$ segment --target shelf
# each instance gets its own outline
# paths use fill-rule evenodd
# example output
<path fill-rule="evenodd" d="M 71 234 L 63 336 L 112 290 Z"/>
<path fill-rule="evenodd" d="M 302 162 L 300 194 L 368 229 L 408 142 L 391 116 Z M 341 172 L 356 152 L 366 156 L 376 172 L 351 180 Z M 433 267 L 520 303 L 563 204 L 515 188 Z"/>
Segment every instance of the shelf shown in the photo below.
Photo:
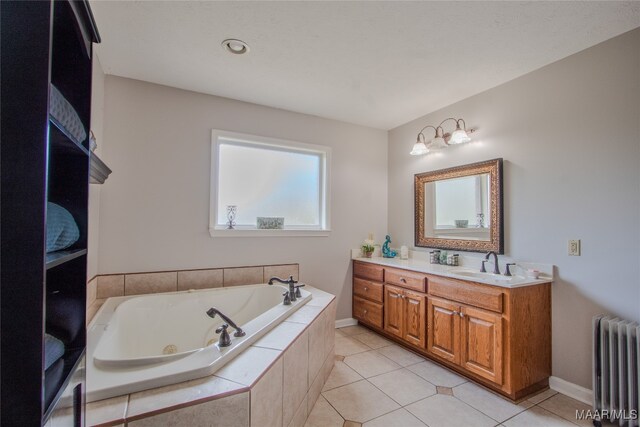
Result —
<path fill-rule="evenodd" d="M 93 151 L 90 155 L 90 168 L 89 172 L 90 176 L 90 184 L 103 184 L 111 173 L 111 170 Z"/>
<path fill-rule="evenodd" d="M 59 147 L 67 149 L 79 150 L 86 155 L 90 154 L 88 149 L 82 145 L 77 143 L 74 139 L 64 128 L 60 126 L 53 120 L 49 120 L 50 126 L 49 141 L 50 145 Z"/>
<path fill-rule="evenodd" d="M 87 249 L 76 249 L 74 250 L 64 250 L 48 253 L 46 255 L 46 268 L 47 270 L 62 264 L 66 262 L 81 256 L 87 254 Z"/>

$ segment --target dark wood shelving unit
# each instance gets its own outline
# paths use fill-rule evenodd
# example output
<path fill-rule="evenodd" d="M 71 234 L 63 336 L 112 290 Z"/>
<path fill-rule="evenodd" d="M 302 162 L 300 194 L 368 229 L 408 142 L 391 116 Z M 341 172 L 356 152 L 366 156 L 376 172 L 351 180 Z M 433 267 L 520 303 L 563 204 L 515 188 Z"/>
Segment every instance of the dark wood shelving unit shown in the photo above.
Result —
<path fill-rule="evenodd" d="M 84 0 L 33 1 L 0 1 L 2 111 L 1 134 L 1 208 L 0 332 L 0 424 L 10 426 L 40 426 L 55 418 L 55 425 L 84 426 L 84 357 L 86 346 L 86 293 L 88 214 L 88 194 L 91 156 L 89 145 L 93 43 L 100 41 L 88 2 Z M 46 253 L 48 203 L 59 205 L 71 214 L 80 234 L 76 242 L 63 250 Z M 81 141 L 61 123 L 50 118 L 51 85 L 55 86 L 75 112 L 88 137 Z M 64 354 L 45 370 L 45 333 L 55 337 L 63 344 Z M 56 418 L 57 412 L 66 413 L 66 417 Z"/>

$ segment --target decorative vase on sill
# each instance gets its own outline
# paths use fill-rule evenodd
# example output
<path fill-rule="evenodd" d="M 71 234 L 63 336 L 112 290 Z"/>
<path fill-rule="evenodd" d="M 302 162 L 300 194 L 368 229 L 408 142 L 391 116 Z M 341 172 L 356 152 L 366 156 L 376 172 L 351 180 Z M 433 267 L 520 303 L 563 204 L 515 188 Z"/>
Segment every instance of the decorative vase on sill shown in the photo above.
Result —
<path fill-rule="evenodd" d="M 367 258 L 371 258 L 373 254 L 374 251 L 370 251 L 368 252 L 364 252 L 364 256 Z"/>

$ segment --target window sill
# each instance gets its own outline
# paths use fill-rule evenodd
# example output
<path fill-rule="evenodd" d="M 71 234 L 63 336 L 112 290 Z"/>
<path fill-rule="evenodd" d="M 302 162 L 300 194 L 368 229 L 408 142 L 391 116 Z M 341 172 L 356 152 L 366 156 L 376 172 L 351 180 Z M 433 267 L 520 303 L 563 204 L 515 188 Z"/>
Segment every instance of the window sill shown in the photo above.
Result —
<path fill-rule="evenodd" d="M 321 230 L 303 229 L 226 229 L 209 228 L 210 237 L 329 237 L 331 230 L 325 229 Z"/>

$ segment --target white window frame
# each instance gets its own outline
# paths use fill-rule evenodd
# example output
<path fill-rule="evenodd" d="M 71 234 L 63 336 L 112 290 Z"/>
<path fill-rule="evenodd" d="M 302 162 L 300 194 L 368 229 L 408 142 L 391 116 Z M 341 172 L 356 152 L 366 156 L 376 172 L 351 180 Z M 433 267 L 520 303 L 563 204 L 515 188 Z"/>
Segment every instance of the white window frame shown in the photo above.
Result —
<path fill-rule="evenodd" d="M 331 198 L 330 183 L 331 147 L 324 146 L 280 139 L 214 129 L 212 131 L 211 154 L 210 199 L 209 232 L 212 237 L 324 237 L 330 235 L 330 202 Z M 233 229 L 228 229 L 222 225 L 218 225 L 218 211 L 219 157 L 219 150 L 222 140 L 237 142 L 239 145 L 254 146 L 260 146 L 297 153 L 307 153 L 319 155 L 321 161 L 320 170 L 320 227 L 307 227 L 287 228 L 280 230 L 269 230 L 258 229 L 254 226 L 244 226 L 240 225 Z"/>

